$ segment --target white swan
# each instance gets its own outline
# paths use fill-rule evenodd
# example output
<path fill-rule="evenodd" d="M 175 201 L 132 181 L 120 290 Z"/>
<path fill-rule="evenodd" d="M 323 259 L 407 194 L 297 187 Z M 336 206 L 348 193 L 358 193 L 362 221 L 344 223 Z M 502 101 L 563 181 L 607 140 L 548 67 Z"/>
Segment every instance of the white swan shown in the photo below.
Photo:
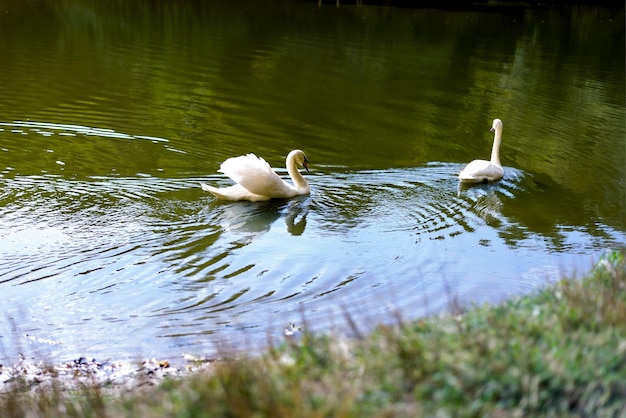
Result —
<path fill-rule="evenodd" d="M 310 188 L 307 182 L 298 170 L 296 164 L 302 165 L 308 173 L 308 159 L 302 150 L 292 150 L 286 158 L 286 167 L 293 182 L 293 186 L 281 179 L 265 160 L 251 153 L 246 155 L 227 159 L 221 165 L 219 171 L 225 174 L 238 184 L 225 188 L 216 188 L 200 182 L 203 190 L 210 192 L 219 199 L 236 201 L 240 200 L 257 201 L 263 201 L 275 198 L 288 198 L 300 195 L 310 194 Z"/>
<path fill-rule="evenodd" d="M 501 142 L 503 127 L 502 121 L 499 119 L 494 119 L 491 130 L 495 132 L 490 161 L 482 160 L 475 160 L 470 162 L 459 174 L 459 179 L 465 183 L 478 183 L 487 181 L 489 182 L 501 179 L 504 175 L 504 171 L 499 158 L 499 149 Z"/>

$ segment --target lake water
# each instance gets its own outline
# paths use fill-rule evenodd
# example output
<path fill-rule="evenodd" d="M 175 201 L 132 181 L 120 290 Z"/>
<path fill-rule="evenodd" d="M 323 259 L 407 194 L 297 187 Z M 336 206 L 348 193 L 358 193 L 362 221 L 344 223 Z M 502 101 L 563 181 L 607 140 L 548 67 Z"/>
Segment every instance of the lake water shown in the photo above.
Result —
<path fill-rule="evenodd" d="M 626 154 L 624 6 L 536 8 L 486 7 L 476 11 L 318 5 L 314 2 L 192 1 L 12 1 L 0 5 L 0 293 L 1 297 L 0 356 L 14 359 L 17 352 L 42 353 L 68 360 L 78 356 L 124 358 L 156 356 L 174 361 L 184 353 L 213 356 L 225 347 L 255 350 L 269 341 L 280 342 L 287 322 L 318 331 L 365 332 L 377 323 L 422 317 L 448 310 L 452 305 L 491 302 L 527 293 L 568 274 L 583 275 L 604 251 L 626 245 Z M 199 188 L 199 181 L 223 187 L 232 182 L 216 171 L 223 159 L 252 152 L 264 157 L 285 179 L 284 157 L 295 147 L 305 151 L 309 159 L 311 195 L 284 201 L 223 203 Z M 495 184 L 460 187 L 456 175 L 472 158 L 488 159 L 494 135 L 488 131 L 495 117 L 505 123 L 501 155 L 506 177 Z"/>

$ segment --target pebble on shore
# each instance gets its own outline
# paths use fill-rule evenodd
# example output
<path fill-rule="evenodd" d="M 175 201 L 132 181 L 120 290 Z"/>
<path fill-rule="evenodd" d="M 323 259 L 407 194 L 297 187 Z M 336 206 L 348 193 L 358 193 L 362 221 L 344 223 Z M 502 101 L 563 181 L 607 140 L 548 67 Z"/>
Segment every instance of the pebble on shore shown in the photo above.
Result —
<path fill-rule="evenodd" d="M 212 363 L 206 360 L 195 358 L 188 358 L 185 367 L 179 368 L 172 366 L 169 361 L 152 359 L 141 362 L 117 361 L 89 359 L 85 357 L 81 357 L 70 362 L 53 365 L 48 364 L 41 360 L 29 359 L 21 355 L 19 360 L 12 366 L 6 366 L 0 363 L 0 394 L 30 390 L 78 390 L 85 387 L 95 387 L 120 393 L 126 391 L 133 391 L 138 388 L 155 386 L 166 378 L 178 378 L 190 373 L 198 372 L 209 368 Z"/>

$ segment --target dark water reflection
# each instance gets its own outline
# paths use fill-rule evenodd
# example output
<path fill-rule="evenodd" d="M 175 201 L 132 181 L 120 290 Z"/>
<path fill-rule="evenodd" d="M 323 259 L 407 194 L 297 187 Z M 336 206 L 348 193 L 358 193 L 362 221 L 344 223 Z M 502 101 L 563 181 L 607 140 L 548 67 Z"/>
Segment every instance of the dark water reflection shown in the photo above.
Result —
<path fill-rule="evenodd" d="M 251 345 L 281 338 L 282 325 L 293 320 L 317 329 L 342 328 L 346 312 L 364 329 L 380 321 L 431 314 L 445 309 L 452 298 L 465 302 L 493 301 L 530 291 L 571 271 L 584 271 L 605 250 L 626 244 L 624 70 L 624 8 L 561 7 L 554 9 L 489 8 L 485 11 L 336 7 L 294 2 L 15 2 L 0 8 L 0 49 L 6 58 L 0 78 L 0 285 L 4 317 L 0 342 L 7 357 L 27 342 L 25 334 L 60 342 L 53 346 L 34 344 L 26 348 L 60 354 L 122 357 L 136 354 L 177 357 L 181 352 L 210 353 L 218 343 Z M 291 149 L 303 148 L 310 159 L 312 195 L 291 200 L 256 203 L 220 203 L 198 188 L 199 181 L 225 186 L 231 182 L 215 172 L 224 158 L 249 152 L 261 154 L 285 177 L 284 155 Z M 488 157 L 492 139 L 488 129 L 496 116 L 505 122 L 502 158 L 507 175 L 499 183 L 460 188 L 455 175 L 468 160 Z"/>

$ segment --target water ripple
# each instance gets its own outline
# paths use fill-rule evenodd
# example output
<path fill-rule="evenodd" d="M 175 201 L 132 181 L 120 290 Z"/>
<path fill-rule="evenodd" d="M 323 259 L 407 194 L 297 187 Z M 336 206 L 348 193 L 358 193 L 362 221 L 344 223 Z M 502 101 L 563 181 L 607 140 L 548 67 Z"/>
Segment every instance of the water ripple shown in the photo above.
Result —
<path fill-rule="evenodd" d="M 458 186 L 458 164 L 434 163 L 415 168 L 346 172 L 325 166 L 307 176 L 312 188 L 311 195 L 284 201 L 221 203 L 197 187 L 200 180 L 218 184 L 230 182 L 222 176 L 170 178 L 148 176 L 126 177 L 91 176 L 79 181 L 56 175 L 17 176 L 0 179 L 0 214 L 2 259 L 0 284 L 26 288 L 36 285 L 43 290 L 62 284 L 55 293 L 58 305 L 82 320 L 140 324 L 147 334 L 176 341 L 231 330 L 262 330 L 305 312 L 308 319 L 324 325 L 332 315 L 350 315 L 356 320 L 379 319 L 398 310 L 438 310 L 447 304 L 446 287 L 462 289 L 461 277 L 472 269 L 446 260 L 448 248 L 484 247 L 486 251 L 499 240 L 497 231 L 517 230 L 502 212 L 504 205 L 523 191 L 525 174 L 509 168 L 502 182 L 466 188 Z M 385 304 L 371 306 L 372 294 L 384 295 Z M 23 303 L 41 304 L 40 297 L 23 297 Z M 485 274 L 480 269 L 472 275 Z"/>

